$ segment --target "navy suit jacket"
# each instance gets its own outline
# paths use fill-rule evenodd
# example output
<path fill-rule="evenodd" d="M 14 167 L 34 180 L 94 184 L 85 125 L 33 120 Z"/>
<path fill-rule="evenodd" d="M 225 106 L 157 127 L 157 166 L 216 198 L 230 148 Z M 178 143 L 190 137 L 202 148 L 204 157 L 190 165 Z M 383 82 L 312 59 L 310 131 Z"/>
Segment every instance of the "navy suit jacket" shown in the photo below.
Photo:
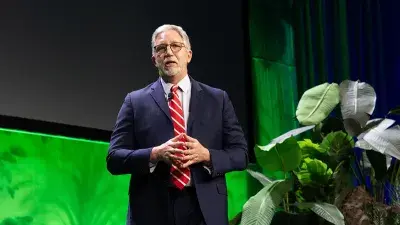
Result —
<path fill-rule="evenodd" d="M 174 137 L 173 126 L 161 81 L 159 79 L 153 83 L 142 89 L 131 92 L 126 97 L 118 114 L 116 123 L 112 134 L 107 159 L 107 170 L 114 175 L 130 174 L 128 217 L 127 224 L 132 225 L 162 225 L 167 223 L 168 219 L 168 186 L 170 177 L 169 172 L 170 166 L 160 161 L 154 171 L 150 174 L 149 161 L 151 149 Z M 207 225 L 228 225 L 227 210 L 227 190 L 225 178 L 225 173 L 232 171 L 243 170 L 248 166 L 247 144 L 230 99 L 225 92 L 196 81 L 190 77 L 192 86 L 187 129 L 187 134 L 197 139 L 210 153 L 212 165 L 211 175 L 204 167 L 202 163 L 191 165 L 192 184 L 195 188 L 200 207 Z"/>

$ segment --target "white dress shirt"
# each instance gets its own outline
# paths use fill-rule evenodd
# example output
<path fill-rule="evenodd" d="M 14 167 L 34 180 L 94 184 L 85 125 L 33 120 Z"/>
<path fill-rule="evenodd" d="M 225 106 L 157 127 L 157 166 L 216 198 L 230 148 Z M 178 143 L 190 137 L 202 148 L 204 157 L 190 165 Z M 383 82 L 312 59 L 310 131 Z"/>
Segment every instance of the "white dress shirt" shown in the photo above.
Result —
<path fill-rule="evenodd" d="M 185 131 L 187 128 L 187 123 L 189 115 L 189 108 L 191 93 L 191 84 L 190 79 L 188 75 L 186 75 L 182 80 L 178 82 L 179 89 L 177 90 L 179 98 L 182 104 L 183 111 L 185 124 Z M 164 93 L 167 100 L 168 98 L 168 94 L 170 93 L 171 87 L 174 85 L 170 83 L 165 83 L 164 79 L 160 79 L 164 90 Z"/>
<path fill-rule="evenodd" d="M 191 93 L 191 84 L 190 79 L 188 75 L 187 75 L 180 81 L 179 81 L 177 85 L 179 86 L 178 92 L 178 96 L 182 104 L 183 114 L 184 112 L 185 129 L 187 129 L 187 124 L 189 116 L 189 109 Z M 168 101 L 168 94 L 170 93 L 171 87 L 174 85 L 170 83 L 166 83 L 163 79 L 160 79 L 161 81 L 162 86 L 164 90 L 166 101 Z M 150 172 L 151 174 L 154 170 L 157 164 L 151 163 L 152 162 L 149 163 L 150 168 Z M 209 167 L 203 166 L 208 172 L 211 175 L 211 171 Z M 190 180 L 186 186 L 191 186 L 191 180 Z"/>

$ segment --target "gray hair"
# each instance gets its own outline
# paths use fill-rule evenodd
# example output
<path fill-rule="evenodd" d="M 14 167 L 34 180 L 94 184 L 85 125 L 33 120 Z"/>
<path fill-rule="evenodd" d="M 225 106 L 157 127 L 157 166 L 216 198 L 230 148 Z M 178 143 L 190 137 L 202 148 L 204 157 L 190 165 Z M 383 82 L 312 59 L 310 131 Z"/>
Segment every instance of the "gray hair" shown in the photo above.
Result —
<path fill-rule="evenodd" d="M 160 33 L 170 30 L 173 30 L 177 32 L 182 38 L 185 45 L 188 50 L 191 50 L 191 46 L 189 38 L 187 34 L 183 29 L 181 26 L 174 25 L 170 24 L 164 24 L 156 29 L 153 34 L 152 37 L 151 44 L 152 52 L 154 53 L 155 40 Z"/>

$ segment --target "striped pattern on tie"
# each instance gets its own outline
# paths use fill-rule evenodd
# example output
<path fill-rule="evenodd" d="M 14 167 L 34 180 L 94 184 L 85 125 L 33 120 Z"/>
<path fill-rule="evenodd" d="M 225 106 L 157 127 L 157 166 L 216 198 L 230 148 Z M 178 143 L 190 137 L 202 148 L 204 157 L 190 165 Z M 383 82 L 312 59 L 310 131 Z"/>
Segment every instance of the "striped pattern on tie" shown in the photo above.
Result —
<path fill-rule="evenodd" d="M 174 135 L 176 136 L 182 133 L 186 133 L 184 115 L 182 105 L 177 92 L 180 86 L 175 85 L 171 87 L 172 97 L 169 102 L 169 107 L 174 129 Z M 178 189 L 183 189 L 190 180 L 190 172 L 189 168 L 179 168 L 174 165 L 173 164 L 170 171 L 172 182 Z M 184 149 L 184 146 L 182 146 L 178 149 Z M 185 141 L 184 139 L 180 141 Z"/>

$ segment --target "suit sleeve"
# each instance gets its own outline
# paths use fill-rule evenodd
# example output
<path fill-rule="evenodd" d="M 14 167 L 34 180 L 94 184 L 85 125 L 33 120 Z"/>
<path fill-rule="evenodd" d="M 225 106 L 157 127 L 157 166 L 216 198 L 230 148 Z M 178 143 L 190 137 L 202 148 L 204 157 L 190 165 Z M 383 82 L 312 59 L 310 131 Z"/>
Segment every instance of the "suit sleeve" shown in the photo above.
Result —
<path fill-rule="evenodd" d="M 209 149 L 210 153 L 212 169 L 212 177 L 220 176 L 228 172 L 233 171 L 243 170 L 247 168 L 248 162 L 248 156 L 247 143 L 245 139 L 244 134 L 238 120 L 236 115 L 232 104 L 226 92 L 224 92 L 223 103 L 223 149 Z"/>
<path fill-rule="evenodd" d="M 116 123 L 112 132 L 108 154 L 106 158 L 107 168 L 110 173 L 114 175 L 132 174 L 139 175 L 145 175 L 150 172 L 149 165 L 150 154 L 152 149 L 151 148 L 141 149 L 135 149 L 134 118 L 134 111 L 130 95 L 129 93 L 126 97 L 118 114 Z"/>

